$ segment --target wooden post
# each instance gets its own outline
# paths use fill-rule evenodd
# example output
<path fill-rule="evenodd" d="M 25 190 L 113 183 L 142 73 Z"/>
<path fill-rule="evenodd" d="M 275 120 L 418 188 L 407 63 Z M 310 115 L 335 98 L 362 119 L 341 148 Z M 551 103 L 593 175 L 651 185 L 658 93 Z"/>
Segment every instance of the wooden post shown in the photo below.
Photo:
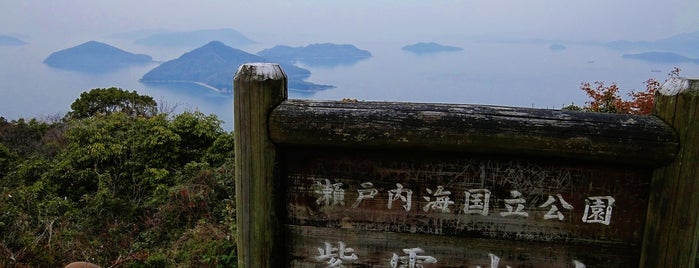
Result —
<path fill-rule="evenodd" d="M 270 112 L 275 106 L 287 99 L 287 77 L 279 65 L 268 63 L 251 63 L 240 66 L 234 77 L 234 116 L 236 192 L 238 261 L 239 267 L 251 268 L 282 267 L 284 259 L 277 249 L 285 246 L 276 241 L 280 236 L 278 215 L 274 206 L 279 196 L 277 192 L 277 149 L 268 138 L 267 119 Z"/>
<path fill-rule="evenodd" d="M 654 170 L 652 182 L 641 258 L 640 267 L 695 267 L 695 260 L 699 235 L 698 225 L 699 219 L 699 79 L 672 78 L 665 83 L 656 95 L 655 104 L 655 115 L 661 118 L 674 128 L 677 133 L 680 142 L 680 146 L 677 156 L 671 164 Z"/>

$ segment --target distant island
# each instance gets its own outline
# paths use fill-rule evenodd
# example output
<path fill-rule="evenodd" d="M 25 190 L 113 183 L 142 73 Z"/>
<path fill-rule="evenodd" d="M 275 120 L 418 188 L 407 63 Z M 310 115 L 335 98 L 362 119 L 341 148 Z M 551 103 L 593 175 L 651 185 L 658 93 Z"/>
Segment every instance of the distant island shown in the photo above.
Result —
<path fill-rule="evenodd" d="M 0 46 L 19 46 L 27 44 L 27 42 L 23 41 L 20 39 L 8 35 L 4 35 L 0 34 Z"/>
<path fill-rule="evenodd" d="M 662 39 L 651 41 L 638 41 L 620 40 L 606 43 L 604 46 L 609 48 L 628 52 L 651 51 L 670 51 L 675 53 L 679 53 L 693 57 L 699 57 L 699 31 L 675 35 Z"/>
<path fill-rule="evenodd" d="M 255 62 L 271 62 L 268 59 L 230 47 L 218 41 L 214 41 L 184 54 L 176 59 L 165 62 L 147 73 L 139 80 L 143 83 L 192 83 L 204 86 L 219 92 L 231 92 L 233 88 L 233 76 L 238 67 L 244 63 Z M 334 87 L 329 85 L 321 85 L 303 81 L 310 76 L 310 71 L 287 63 L 281 62 L 281 67 L 287 75 L 289 88 L 304 91 L 316 91 L 328 89 Z"/>
<path fill-rule="evenodd" d="M 140 54 L 133 54 L 107 44 L 94 41 L 89 41 L 77 46 L 55 52 L 49 55 L 43 62 L 51 67 L 89 73 L 95 73 L 108 72 L 130 66 L 151 63 L 152 59 L 151 56 Z"/>
<path fill-rule="evenodd" d="M 153 35 L 158 34 L 168 33 L 168 31 L 163 29 L 141 29 L 137 30 L 114 33 L 107 36 L 110 38 L 116 39 L 133 40 L 143 39 Z"/>
<path fill-rule="evenodd" d="M 402 50 L 410 52 L 417 54 L 430 54 L 434 53 L 445 52 L 461 51 L 464 49 L 459 47 L 442 45 L 434 42 L 422 42 L 402 47 Z"/>
<path fill-rule="evenodd" d="M 236 30 L 227 28 L 227 29 L 200 30 L 188 32 L 165 32 L 152 34 L 144 38 L 138 39 L 134 42 L 140 45 L 163 47 L 196 48 L 204 45 L 213 40 L 217 40 L 228 45 L 237 47 L 250 45 L 256 43 Z"/>
<path fill-rule="evenodd" d="M 556 44 L 551 44 L 549 47 L 549 49 L 556 52 L 565 50 L 566 48 L 565 46 L 561 44 L 555 43 Z"/>
<path fill-rule="evenodd" d="M 357 48 L 353 45 L 347 44 L 341 44 L 324 43 L 320 44 L 313 44 L 301 47 L 295 47 L 280 45 L 258 52 L 257 55 L 269 59 L 273 61 L 294 64 L 292 63 L 301 62 L 309 65 L 318 66 L 326 66 L 330 67 L 340 65 L 349 65 L 372 56 L 371 52 Z"/>
<path fill-rule="evenodd" d="M 683 56 L 675 53 L 667 52 L 645 52 L 647 53 L 629 54 L 625 54 L 622 56 L 623 58 L 634 59 L 650 62 L 657 63 L 668 63 L 666 64 L 675 63 L 685 63 L 689 62 L 699 64 L 699 59 L 694 59 Z"/>

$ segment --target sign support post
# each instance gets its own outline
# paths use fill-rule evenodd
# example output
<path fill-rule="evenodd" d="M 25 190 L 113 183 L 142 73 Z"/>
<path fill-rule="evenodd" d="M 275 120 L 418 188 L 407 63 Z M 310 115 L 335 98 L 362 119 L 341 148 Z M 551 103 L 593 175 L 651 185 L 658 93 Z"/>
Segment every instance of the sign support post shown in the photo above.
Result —
<path fill-rule="evenodd" d="M 270 142 L 267 127 L 267 119 L 270 112 L 275 106 L 287 99 L 287 77 L 278 64 L 267 63 L 253 63 L 242 65 L 235 74 L 234 83 L 234 125 L 235 147 L 236 206 L 237 226 L 238 252 L 239 267 L 250 268 L 281 267 L 283 259 L 279 255 L 277 248 L 284 246 L 274 242 L 283 234 L 278 227 L 279 218 L 275 206 L 279 198 L 277 180 L 277 162 L 278 154 L 276 146 Z"/>
<path fill-rule="evenodd" d="M 682 78 L 670 78 L 656 94 L 654 114 L 674 128 L 678 135 L 680 146 L 677 155 L 672 163 L 654 170 L 651 187 L 652 191 L 649 198 L 649 205 L 644 236 L 640 267 L 694 267 L 699 236 L 699 164 L 699 80 Z"/>

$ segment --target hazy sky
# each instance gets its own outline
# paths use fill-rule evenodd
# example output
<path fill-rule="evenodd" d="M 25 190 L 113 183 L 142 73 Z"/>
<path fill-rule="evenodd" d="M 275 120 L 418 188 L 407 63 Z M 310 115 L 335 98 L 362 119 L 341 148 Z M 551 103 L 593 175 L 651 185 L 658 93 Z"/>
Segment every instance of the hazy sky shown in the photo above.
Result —
<path fill-rule="evenodd" d="M 117 85 L 131 90 L 144 87 L 136 81 L 143 73 L 126 73 L 121 75 L 84 77 L 77 74 L 56 72 L 42 67 L 41 63 L 50 53 L 92 40 L 108 43 L 131 52 L 148 54 L 159 60 L 173 59 L 192 48 L 167 49 L 140 46 L 129 39 L 116 39 L 114 34 L 147 30 L 188 31 L 204 29 L 233 28 L 259 43 L 243 49 L 252 52 L 275 45 L 301 46 L 324 42 L 355 45 L 376 54 L 376 60 L 363 62 L 362 69 L 314 70 L 313 82 L 337 85 L 338 89 L 317 93 L 314 98 L 339 99 L 349 96 L 372 100 L 440 101 L 548 107 L 586 100 L 577 88 L 580 82 L 599 80 L 618 82 L 627 89 L 644 87 L 641 83 L 650 76 L 663 73 L 649 73 L 652 68 L 644 63 L 628 62 L 612 52 L 594 47 L 571 49 L 569 53 L 551 53 L 544 47 L 543 52 L 528 54 L 537 44 L 522 44 L 523 51 L 513 51 L 512 44 L 471 42 L 474 38 L 521 41 L 534 39 L 573 41 L 654 40 L 682 33 L 699 31 L 699 0 L 349 0 L 28 0 L 0 0 L 0 34 L 14 35 L 32 44 L 27 46 L 3 49 L 0 100 L 13 99 L 12 103 L 0 104 L 15 117 L 36 113 L 51 114 L 68 106 L 74 97 L 66 93 L 57 94 L 47 105 L 36 105 L 36 101 L 51 95 L 42 90 L 47 82 L 63 87 L 65 91 Z M 445 57 L 423 58 L 403 56 L 397 48 L 413 43 L 426 41 L 465 47 L 474 50 Z M 175 93 L 152 90 L 152 94 L 170 95 L 174 102 L 196 102 L 195 106 L 223 110 L 223 116 L 230 116 L 230 103 L 216 107 L 197 98 L 181 97 Z M 683 73 L 696 77 L 698 65 L 691 64 Z M 438 82 L 445 89 L 436 94 L 423 88 L 435 86 Z M 419 77 L 399 85 L 391 81 L 403 81 L 409 76 Z M 434 70 L 445 66 L 455 69 L 447 72 Z M 459 83 L 470 85 L 468 90 L 462 90 Z"/>
<path fill-rule="evenodd" d="M 364 0 L 339 1 L 329 0 L 246 0 L 242 1 L 230 0 L 187 1 L 179 0 L 121 0 L 117 1 L 73 0 L 2 0 L 0 4 L 0 34 L 10 34 L 26 38 L 31 42 L 48 42 L 59 39 L 74 43 L 78 43 L 115 33 L 148 29 L 160 29 L 174 31 L 221 28 L 234 28 L 255 40 L 272 43 L 299 45 L 315 42 L 342 42 L 353 43 L 357 40 L 403 40 L 407 41 L 448 40 L 469 37 L 490 37 L 537 38 L 565 40 L 653 40 L 679 33 L 699 30 L 699 1 L 695 0 L 469 0 L 432 0 L 428 1 L 398 0 L 394 1 Z"/>

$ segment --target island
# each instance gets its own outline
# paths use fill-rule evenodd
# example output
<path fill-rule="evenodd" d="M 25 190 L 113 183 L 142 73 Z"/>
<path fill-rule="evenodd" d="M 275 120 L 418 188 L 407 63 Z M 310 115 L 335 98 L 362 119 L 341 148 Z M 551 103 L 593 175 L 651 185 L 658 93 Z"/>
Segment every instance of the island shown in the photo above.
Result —
<path fill-rule="evenodd" d="M 342 44 L 323 43 L 319 44 L 313 44 L 301 47 L 295 47 L 280 45 L 258 52 L 257 55 L 277 62 L 281 62 L 293 64 L 299 62 L 313 66 L 324 66 L 331 67 L 339 65 L 351 65 L 361 60 L 366 59 L 372 56 L 371 52 L 357 48 L 356 46 L 349 44 Z"/>
<path fill-rule="evenodd" d="M 463 48 L 452 46 L 443 45 L 433 42 L 421 42 L 410 45 L 402 46 L 402 50 L 410 52 L 416 54 L 431 54 L 443 52 L 447 52 L 462 51 Z"/>
<path fill-rule="evenodd" d="M 666 38 L 650 41 L 639 41 L 621 40 L 605 43 L 604 46 L 608 48 L 626 52 L 651 51 L 661 51 L 679 53 L 693 57 L 699 57 L 699 46 L 696 44 L 699 43 L 699 31 L 694 31 L 670 36 Z"/>
<path fill-rule="evenodd" d="M 126 67 L 147 64 L 152 62 L 152 57 L 144 54 L 134 54 L 104 43 L 93 41 L 89 41 L 77 46 L 55 52 L 49 55 L 43 62 L 51 67 L 56 68 L 89 73 L 98 73 L 114 71 Z"/>
<path fill-rule="evenodd" d="M 550 50 L 556 52 L 562 51 L 566 49 L 566 46 L 565 46 L 561 44 L 555 43 L 556 44 L 551 44 L 549 47 Z"/>
<path fill-rule="evenodd" d="M 27 44 L 28 43 L 18 38 L 12 36 L 0 34 L 0 46 L 19 46 Z"/>
<path fill-rule="evenodd" d="M 667 64 L 678 63 L 685 63 L 689 62 L 699 64 L 699 59 L 694 59 L 683 56 L 675 53 L 669 52 L 660 52 L 652 51 L 654 52 L 649 52 L 633 54 L 625 54 L 621 56 L 624 58 L 640 60 L 648 62 L 657 63 L 663 63 Z"/>
<path fill-rule="evenodd" d="M 167 32 L 155 33 L 141 39 L 137 39 L 134 43 L 147 46 L 166 47 L 189 48 L 194 48 L 202 46 L 213 40 L 217 40 L 230 46 L 239 47 L 254 44 L 255 42 L 236 30 L 228 28 L 224 29 L 209 29 L 186 32 Z"/>
<path fill-rule="evenodd" d="M 205 45 L 184 54 L 176 59 L 165 62 L 148 72 L 139 81 L 143 83 L 191 83 L 206 87 L 214 91 L 225 93 L 233 91 L 233 76 L 240 65 L 251 62 L 272 62 L 267 59 L 226 45 L 219 41 L 212 41 Z M 291 90 L 304 91 L 317 91 L 332 88 L 334 86 L 315 84 L 304 80 L 310 77 L 310 71 L 281 61 L 280 65 L 288 77 L 288 86 Z"/>

